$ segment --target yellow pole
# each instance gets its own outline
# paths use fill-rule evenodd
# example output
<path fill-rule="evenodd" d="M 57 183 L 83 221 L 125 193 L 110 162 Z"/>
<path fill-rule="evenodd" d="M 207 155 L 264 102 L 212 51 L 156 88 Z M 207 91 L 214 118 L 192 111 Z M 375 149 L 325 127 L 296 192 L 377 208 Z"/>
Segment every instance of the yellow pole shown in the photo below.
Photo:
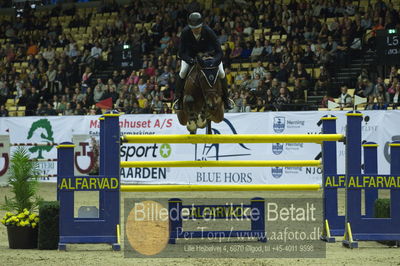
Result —
<path fill-rule="evenodd" d="M 317 167 L 321 165 L 319 160 L 280 160 L 271 160 L 249 161 L 244 161 L 238 160 L 240 161 L 123 161 L 120 163 L 120 167 L 125 168 L 150 167 L 298 167 L 302 166 Z"/>
<path fill-rule="evenodd" d="M 266 134 L 262 135 L 250 134 L 243 134 L 241 135 L 125 135 L 121 138 L 122 142 L 129 143 L 201 143 L 320 143 L 323 141 L 338 141 L 344 139 L 344 135 L 340 134 L 288 134 L 284 135 Z"/>
<path fill-rule="evenodd" d="M 314 191 L 318 190 L 322 187 L 317 184 L 270 184 L 266 185 L 265 184 L 261 185 L 121 185 L 121 192 L 168 192 L 191 191 Z"/>

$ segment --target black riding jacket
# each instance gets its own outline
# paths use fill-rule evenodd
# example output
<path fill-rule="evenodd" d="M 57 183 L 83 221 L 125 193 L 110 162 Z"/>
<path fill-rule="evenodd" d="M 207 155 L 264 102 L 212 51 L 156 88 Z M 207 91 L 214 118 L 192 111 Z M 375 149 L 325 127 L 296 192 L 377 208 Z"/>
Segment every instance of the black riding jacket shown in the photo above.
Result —
<path fill-rule="evenodd" d="M 220 64 L 223 54 L 220 43 L 214 31 L 210 27 L 203 25 L 202 27 L 200 39 L 197 41 L 194 35 L 189 27 L 187 26 L 182 30 L 179 51 L 178 56 L 187 63 L 189 63 L 190 58 L 195 58 L 198 53 L 210 53 L 214 57 L 213 66 L 217 66 Z"/>

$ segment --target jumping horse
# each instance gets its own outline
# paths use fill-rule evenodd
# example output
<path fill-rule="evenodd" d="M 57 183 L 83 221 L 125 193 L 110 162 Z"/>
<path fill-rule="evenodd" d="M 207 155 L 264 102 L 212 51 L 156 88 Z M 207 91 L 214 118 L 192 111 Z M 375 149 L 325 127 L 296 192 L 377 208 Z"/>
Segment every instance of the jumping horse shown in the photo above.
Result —
<path fill-rule="evenodd" d="M 207 127 L 206 132 L 207 134 L 211 134 L 211 122 L 220 123 L 224 117 L 224 107 L 221 95 L 222 93 L 221 81 L 218 77 L 218 67 L 207 67 L 210 61 L 210 57 L 202 57 L 204 64 L 200 65 L 197 61 L 191 68 L 187 76 L 184 87 L 182 110 L 177 111 L 177 114 L 180 124 L 186 126 L 190 134 L 196 134 L 197 128 L 203 128 Z"/>

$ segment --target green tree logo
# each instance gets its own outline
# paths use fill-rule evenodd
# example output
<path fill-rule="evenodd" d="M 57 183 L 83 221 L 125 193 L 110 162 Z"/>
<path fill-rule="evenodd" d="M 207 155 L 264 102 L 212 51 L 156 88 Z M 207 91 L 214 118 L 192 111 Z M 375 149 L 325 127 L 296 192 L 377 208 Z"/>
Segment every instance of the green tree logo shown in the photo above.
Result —
<path fill-rule="evenodd" d="M 31 139 L 36 131 L 42 129 L 46 132 L 41 132 L 40 136 L 42 139 L 42 141 L 53 143 L 54 141 L 52 127 L 49 120 L 47 119 L 41 119 L 33 123 L 28 133 L 28 135 L 27 139 Z M 36 146 L 29 148 L 30 153 L 35 153 L 37 152 L 38 154 L 36 159 L 44 159 L 43 154 L 42 156 L 43 151 L 49 152 L 53 147 L 53 145 L 46 145 L 42 146 Z"/>
<path fill-rule="evenodd" d="M 171 150 L 172 152 L 171 146 L 168 144 L 165 143 L 161 145 L 160 150 L 160 155 L 164 158 L 168 158 L 171 154 Z"/>

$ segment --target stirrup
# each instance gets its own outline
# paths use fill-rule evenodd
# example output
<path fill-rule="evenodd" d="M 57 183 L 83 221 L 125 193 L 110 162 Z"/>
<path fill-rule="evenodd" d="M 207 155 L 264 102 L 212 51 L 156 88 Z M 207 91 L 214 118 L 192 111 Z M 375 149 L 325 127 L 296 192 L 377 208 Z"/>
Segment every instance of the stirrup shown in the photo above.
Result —
<path fill-rule="evenodd" d="M 235 103 L 232 99 L 228 98 L 226 104 L 224 101 L 224 108 L 227 110 L 232 110 L 234 108 L 235 104 Z"/>
<path fill-rule="evenodd" d="M 173 103 L 172 105 L 172 109 L 177 110 L 182 110 L 182 106 L 179 107 L 181 108 L 178 108 L 180 99 L 176 99 Z"/>

